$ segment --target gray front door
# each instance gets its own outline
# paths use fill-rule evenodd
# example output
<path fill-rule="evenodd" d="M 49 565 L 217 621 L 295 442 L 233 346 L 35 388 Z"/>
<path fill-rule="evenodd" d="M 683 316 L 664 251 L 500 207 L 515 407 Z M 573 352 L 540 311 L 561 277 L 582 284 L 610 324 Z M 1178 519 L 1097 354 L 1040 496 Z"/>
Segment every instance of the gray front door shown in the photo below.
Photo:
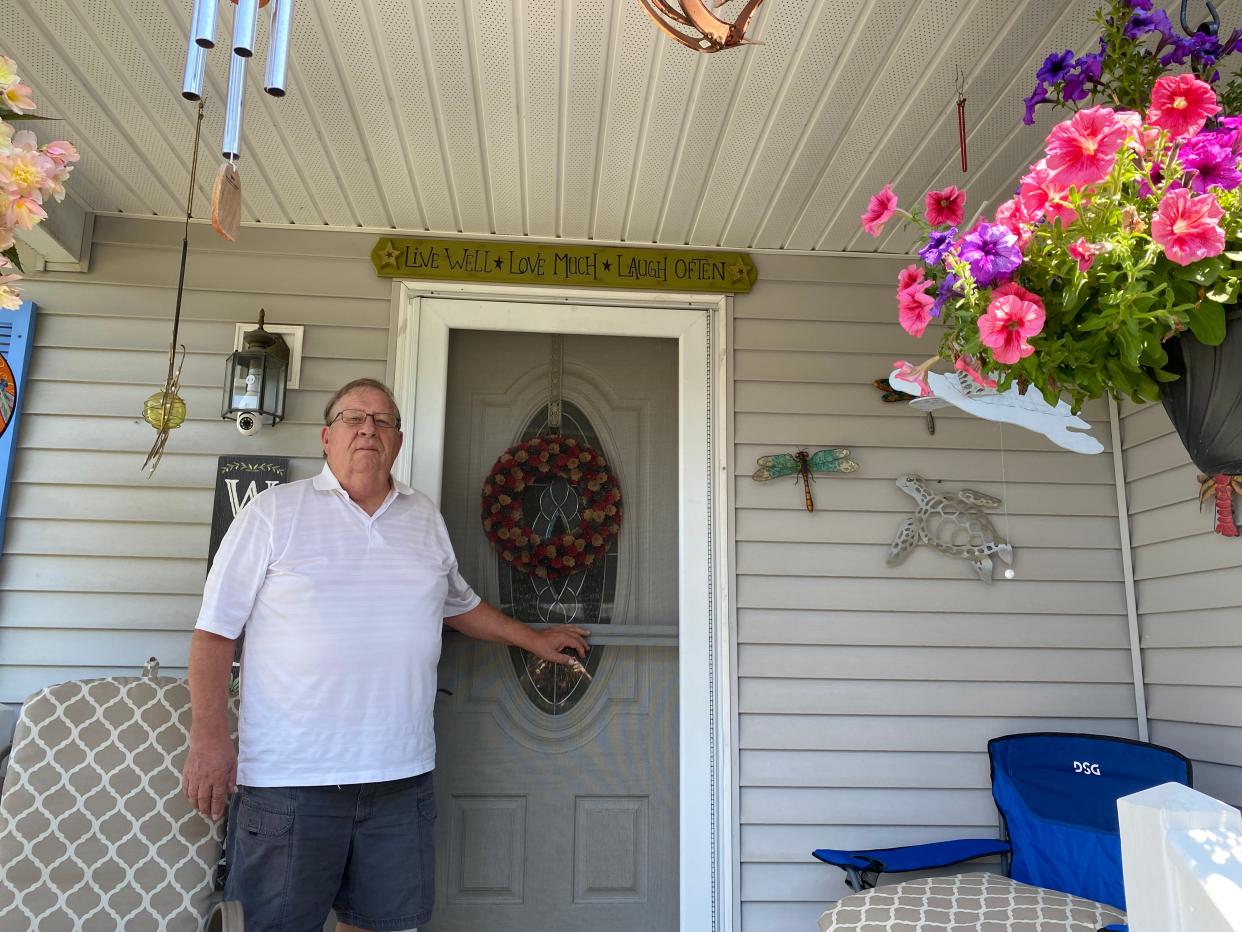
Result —
<path fill-rule="evenodd" d="M 499 561 L 481 530 L 480 499 L 484 478 L 501 452 L 545 426 L 552 338 L 547 334 L 453 330 L 450 345 L 442 506 L 464 575 L 483 597 L 528 621 L 589 623 L 598 632 L 587 679 L 542 667 L 520 652 L 450 634 L 445 639 L 437 707 L 437 903 L 431 931 L 502 929 L 511 932 L 672 930 L 678 924 L 677 609 L 677 343 L 671 340 L 563 335 L 562 343 L 563 432 L 594 446 L 607 457 L 620 483 L 624 507 L 621 531 L 604 566 L 553 585 L 515 572 Z M 527 491 L 546 521 L 571 520 L 577 499 L 562 484 Z"/>

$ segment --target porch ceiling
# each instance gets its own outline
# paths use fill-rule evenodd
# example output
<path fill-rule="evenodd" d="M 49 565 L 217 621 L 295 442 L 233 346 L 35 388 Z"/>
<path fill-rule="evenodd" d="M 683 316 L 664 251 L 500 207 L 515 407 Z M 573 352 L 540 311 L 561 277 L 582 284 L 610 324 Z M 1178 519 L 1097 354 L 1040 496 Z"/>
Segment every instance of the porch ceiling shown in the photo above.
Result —
<path fill-rule="evenodd" d="M 261 92 L 262 62 L 250 68 L 244 124 L 243 220 L 270 223 L 815 251 L 905 252 L 911 237 L 897 230 L 878 242 L 860 233 L 858 219 L 870 195 L 890 179 L 905 204 L 939 184 L 966 182 L 971 210 L 1002 198 L 1043 140 L 1041 132 L 1021 126 L 1022 104 L 1038 62 L 1049 50 L 1085 47 L 1092 39 L 1086 3 L 1063 0 L 767 0 L 753 34 L 765 44 L 705 56 L 680 47 L 659 33 L 634 0 L 297 0 L 288 97 L 278 101 Z M 194 107 L 179 96 L 190 0 L 0 0 L 1 43 L 35 90 L 41 113 L 64 120 L 52 131 L 76 142 L 84 154 L 70 190 L 90 210 L 144 215 L 181 216 L 189 174 Z M 208 59 L 207 104 L 195 214 L 205 215 L 219 154 L 228 61 L 223 42 Z M 968 101 L 970 169 L 964 179 L 958 167 L 955 70 L 963 74 Z M 231 34 L 231 7 L 223 2 L 218 38 Z"/>

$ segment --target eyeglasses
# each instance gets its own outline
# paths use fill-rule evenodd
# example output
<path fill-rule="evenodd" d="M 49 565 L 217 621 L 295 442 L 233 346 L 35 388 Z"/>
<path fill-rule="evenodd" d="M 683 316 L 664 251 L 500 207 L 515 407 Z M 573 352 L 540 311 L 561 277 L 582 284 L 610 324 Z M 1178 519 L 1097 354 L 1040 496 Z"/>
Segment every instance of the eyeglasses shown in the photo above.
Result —
<path fill-rule="evenodd" d="M 396 429 L 400 427 L 400 418 L 395 414 L 388 412 L 368 412 L 361 409 L 347 408 L 339 411 L 329 423 L 329 426 L 338 420 L 351 427 L 358 427 L 363 425 L 368 417 L 372 419 L 377 429 Z"/>

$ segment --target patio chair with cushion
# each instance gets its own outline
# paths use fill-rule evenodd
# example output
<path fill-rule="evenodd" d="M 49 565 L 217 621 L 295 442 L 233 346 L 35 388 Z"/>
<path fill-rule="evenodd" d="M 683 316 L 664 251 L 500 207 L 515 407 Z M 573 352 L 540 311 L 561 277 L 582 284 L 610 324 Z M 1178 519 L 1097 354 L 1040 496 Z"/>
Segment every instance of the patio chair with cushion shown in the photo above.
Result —
<path fill-rule="evenodd" d="M 847 883 L 857 892 L 874 886 L 881 874 L 908 871 L 936 871 L 977 858 L 1000 854 L 1008 861 L 1009 881 L 993 877 L 1011 892 L 1026 896 L 1031 887 L 1112 907 L 1108 922 L 1119 921 L 1125 908 L 1117 798 L 1168 782 L 1191 785 L 1192 763 L 1180 753 L 1154 744 L 1115 737 L 1066 733 L 1030 733 L 998 737 L 988 742 L 993 796 L 1000 814 L 1002 839 L 968 839 L 887 849 L 854 850 L 816 849 L 812 855 L 847 872 Z M 838 907 L 856 899 L 857 894 L 839 901 Z"/>
<path fill-rule="evenodd" d="M 223 826 L 197 815 L 181 792 L 181 769 L 187 749 L 190 712 L 186 681 L 158 675 L 158 664 L 153 657 L 140 677 L 115 677 L 60 683 L 37 692 L 22 706 L 0 799 L 0 929 L 114 932 L 241 932 L 240 903 L 218 903 L 215 878 L 222 847 Z"/>

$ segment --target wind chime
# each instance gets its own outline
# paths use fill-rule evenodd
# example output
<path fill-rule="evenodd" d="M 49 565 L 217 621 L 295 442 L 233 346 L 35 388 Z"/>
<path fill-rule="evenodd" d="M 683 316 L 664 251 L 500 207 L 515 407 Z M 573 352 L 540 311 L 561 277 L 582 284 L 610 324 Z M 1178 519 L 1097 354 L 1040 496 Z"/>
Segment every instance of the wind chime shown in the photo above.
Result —
<path fill-rule="evenodd" d="M 747 0 L 738 15 L 731 22 L 716 15 L 705 0 L 677 0 L 676 4 L 668 0 L 637 0 L 642 7 L 662 31 L 681 44 L 696 51 L 710 53 L 746 44 L 762 44 L 746 37 L 746 32 L 763 0 Z M 731 0 L 715 0 L 709 5 L 719 9 Z"/>
<path fill-rule="evenodd" d="M 221 236 L 229 240 L 236 238 L 240 221 L 241 185 L 236 163 L 240 160 L 242 116 L 247 63 L 254 57 L 259 10 L 270 5 L 271 17 L 264 84 L 264 91 L 274 97 L 285 97 L 289 44 L 293 13 L 293 0 L 230 0 L 237 8 L 234 17 L 222 153 L 225 162 L 221 166 L 213 189 L 212 206 L 212 225 Z M 218 0 L 194 0 L 184 73 L 182 96 L 190 101 L 201 101 L 203 94 L 203 80 L 207 50 L 214 49 Z"/>

